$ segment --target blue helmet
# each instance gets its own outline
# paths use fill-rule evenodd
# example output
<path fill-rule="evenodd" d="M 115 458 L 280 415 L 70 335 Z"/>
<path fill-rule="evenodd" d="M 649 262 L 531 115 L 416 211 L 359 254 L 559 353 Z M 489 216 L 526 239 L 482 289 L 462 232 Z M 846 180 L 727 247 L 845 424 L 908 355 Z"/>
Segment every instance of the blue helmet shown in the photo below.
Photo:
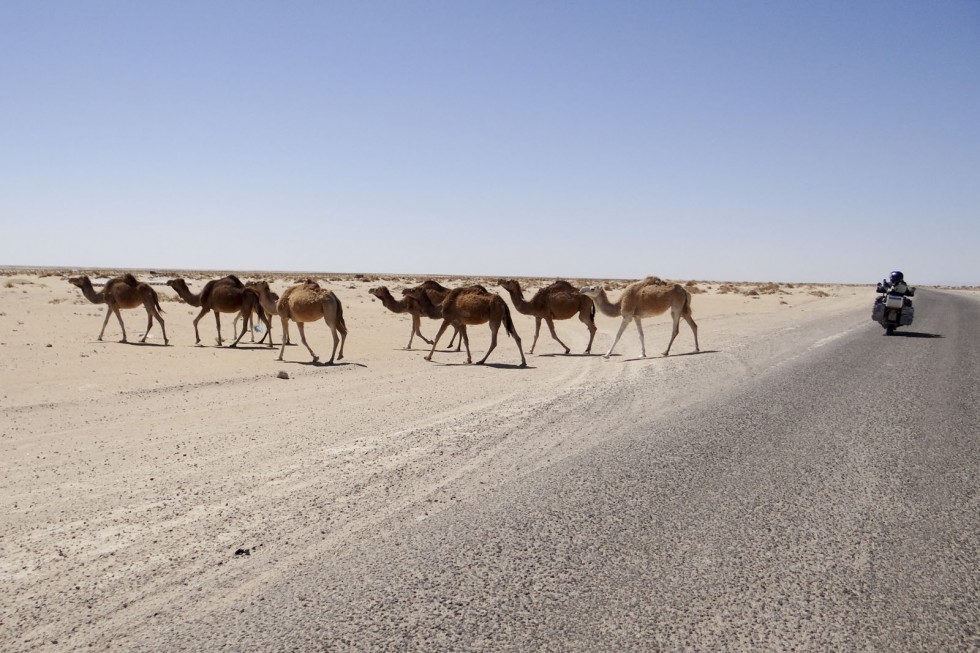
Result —
<path fill-rule="evenodd" d="M 898 283 L 903 281 L 904 279 L 903 273 L 900 271 L 893 271 L 890 275 L 890 279 L 893 284 Z"/>

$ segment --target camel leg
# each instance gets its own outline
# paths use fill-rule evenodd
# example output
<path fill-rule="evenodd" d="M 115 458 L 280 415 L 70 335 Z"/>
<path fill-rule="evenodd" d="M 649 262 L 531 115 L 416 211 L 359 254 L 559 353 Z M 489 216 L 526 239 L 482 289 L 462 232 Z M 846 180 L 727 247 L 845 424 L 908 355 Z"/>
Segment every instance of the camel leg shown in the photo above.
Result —
<path fill-rule="evenodd" d="M 217 338 L 217 345 L 220 347 L 222 344 L 221 330 L 220 323 L 220 313 L 218 310 L 214 310 L 214 315 L 216 320 Z"/>
<path fill-rule="evenodd" d="M 535 317 L 535 328 L 534 335 L 531 348 L 528 353 L 533 355 L 538 339 L 541 322 L 541 317 Z"/>
<path fill-rule="evenodd" d="M 683 315 L 684 318 L 690 326 L 694 336 L 695 344 L 695 351 L 698 352 L 700 351 L 699 347 L 698 338 L 698 329 L 697 325 L 693 319 L 689 312 L 687 315 Z"/>
<path fill-rule="evenodd" d="M 634 320 L 639 336 L 641 344 L 641 357 L 646 357 L 645 350 L 645 343 L 644 334 L 642 329 L 641 318 L 637 315 Z"/>
<path fill-rule="evenodd" d="M 331 356 L 327 364 L 333 365 L 339 343 L 339 339 L 336 325 L 331 323 L 327 320 L 326 311 L 324 311 L 324 320 L 328 327 L 330 328 L 333 340 L 333 346 Z"/>
<path fill-rule="evenodd" d="M 570 352 L 570 348 L 563 343 L 558 337 L 555 330 L 553 320 L 550 318 L 546 318 L 546 323 L 549 328 L 551 335 L 565 350 L 564 354 L 568 354 Z"/>
<path fill-rule="evenodd" d="M 525 357 L 523 352 L 521 340 L 515 328 L 514 332 L 512 334 L 518 348 L 521 359 L 521 363 L 520 367 L 525 367 L 527 366 Z"/>
<path fill-rule="evenodd" d="M 160 314 L 154 309 L 155 318 L 159 321 L 162 333 L 164 338 L 164 342 L 165 346 L 169 344 L 169 340 L 166 333 L 164 320 Z"/>
<path fill-rule="evenodd" d="M 587 308 L 580 311 L 579 318 L 587 327 L 590 333 L 590 337 L 587 348 L 586 348 L 584 353 L 588 354 L 591 353 L 591 349 L 595 335 L 597 331 L 597 328 Z"/>
<path fill-rule="evenodd" d="M 679 332 L 679 328 L 680 316 L 679 312 L 672 311 L 672 319 L 673 323 L 672 328 L 672 332 L 667 348 L 663 353 L 663 356 L 668 356 L 672 344 L 677 336 Z"/>
<path fill-rule="evenodd" d="M 249 317 L 244 319 L 243 320 L 241 333 L 239 335 L 229 347 L 231 348 L 235 348 L 248 330 L 249 330 L 249 324 L 251 320 L 251 310 L 249 313 Z M 220 322 L 219 324 L 219 346 L 220 344 Z M 215 312 L 216 317 L 219 315 Z M 254 337 L 253 340 L 254 343 Z"/>
<path fill-rule="evenodd" d="M 119 310 L 117 306 L 113 306 L 112 309 L 116 316 L 120 325 L 122 332 L 122 338 L 120 342 L 128 342 L 125 330 L 125 326 Z"/>
<path fill-rule="evenodd" d="M 147 314 L 148 323 L 143 336 L 140 340 L 141 343 L 145 343 L 146 340 L 152 327 L 153 316 L 149 307 L 146 308 Z"/>
<path fill-rule="evenodd" d="M 454 340 L 456 343 L 456 347 L 455 351 L 460 353 L 462 345 L 462 336 L 459 327 L 454 327 L 454 333 L 447 348 L 451 350 Z"/>
<path fill-rule="evenodd" d="M 431 341 L 423 336 L 420 329 L 421 319 L 421 315 L 413 315 L 414 331 L 426 344 L 431 344 Z"/>
<path fill-rule="evenodd" d="M 489 346 L 485 355 L 477 364 L 484 364 L 490 354 L 495 348 L 497 344 L 498 331 L 500 326 L 500 321 L 490 321 L 491 341 Z M 523 351 L 522 356 L 523 358 Z"/>
<path fill-rule="evenodd" d="M 273 343 L 271 321 L 271 316 L 267 314 L 263 311 L 260 316 L 262 320 L 266 326 L 266 334 L 268 337 L 268 347 L 271 348 L 274 346 Z M 260 344 L 265 341 L 265 337 L 259 341 L 259 345 Z"/>
<path fill-rule="evenodd" d="M 319 358 L 308 344 L 305 337 L 304 322 L 297 322 L 297 326 L 300 334 L 302 344 L 307 347 L 309 352 L 313 358 L 313 362 L 317 362 Z"/>
<path fill-rule="evenodd" d="M 438 341 L 444 333 L 450 324 L 449 320 L 444 320 L 432 342 L 432 347 L 429 355 L 425 357 L 425 360 L 431 361 L 438 342 Z"/>
<path fill-rule="evenodd" d="M 107 309 L 101 331 L 97 339 L 98 341 L 102 341 L 104 333 L 109 319 L 113 312 L 112 308 L 107 306 Z"/>
<path fill-rule="evenodd" d="M 282 326 L 283 332 L 283 336 L 281 348 L 279 356 L 276 360 L 282 361 L 285 348 L 287 344 L 288 336 L 288 317 L 284 316 L 281 316 Z"/>
<path fill-rule="evenodd" d="M 472 360 L 469 342 L 467 329 L 465 323 L 459 326 L 460 338 L 465 346 L 467 355 L 467 362 L 468 364 L 472 363 Z"/>
<path fill-rule="evenodd" d="M 152 321 L 154 318 L 159 322 L 164 339 L 164 344 L 167 345 L 169 341 L 166 333 L 164 320 L 158 311 L 152 305 L 147 307 L 148 319 L 148 325 L 145 334 L 141 341 L 141 342 L 145 342 L 150 330 L 152 326 Z"/>
<path fill-rule="evenodd" d="M 196 317 L 193 322 L 195 333 L 196 340 L 195 344 L 200 345 L 200 338 L 198 328 L 198 323 L 202 318 L 210 309 L 208 308 L 202 308 L 201 312 Z"/>
<path fill-rule="evenodd" d="M 624 316 L 621 324 L 614 341 L 608 351 L 604 356 L 607 360 L 610 357 L 615 347 L 625 330 L 630 321 L 630 317 Z"/>

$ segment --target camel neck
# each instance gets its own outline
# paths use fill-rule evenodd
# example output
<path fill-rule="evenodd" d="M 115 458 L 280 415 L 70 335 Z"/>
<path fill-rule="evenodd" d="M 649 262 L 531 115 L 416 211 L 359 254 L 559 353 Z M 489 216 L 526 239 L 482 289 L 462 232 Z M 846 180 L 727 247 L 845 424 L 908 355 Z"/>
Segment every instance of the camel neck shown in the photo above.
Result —
<path fill-rule="evenodd" d="M 404 312 L 407 308 L 407 303 L 404 301 L 398 301 L 388 292 L 383 292 L 379 298 L 384 306 L 389 310 L 398 313 Z"/>
<path fill-rule="evenodd" d="M 525 300 L 522 289 L 518 286 L 514 288 L 504 287 L 510 295 L 515 308 L 520 312 L 525 313 L 533 307 Z"/>
<path fill-rule="evenodd" d="M 600 289 L 598 295 L 594 298 L 594 302 L 597 308 L 604 314 L 610 317 L 616 317 L 621 316 L 621 312 L 622 296 L 614 303 L 610 301 L 604 289 Z"/>
<path fill-rule="evenodd" d="M 201 307 L 201 293 L 195 294 L 190 291 L 186 283 L 182 282 L 180 283 L 176 283 L 172 286 L 183 301 L 192 306 L 197 307 Z"/>
<path fill-rule="evenodd" d="M 81 287 L 84 296 L 91 302 L 95 304 L 102 304 L 106 302 L 105 293 L 105 288 L 100 292 L 96 292 L 90 281 L 86 279 Z"/>

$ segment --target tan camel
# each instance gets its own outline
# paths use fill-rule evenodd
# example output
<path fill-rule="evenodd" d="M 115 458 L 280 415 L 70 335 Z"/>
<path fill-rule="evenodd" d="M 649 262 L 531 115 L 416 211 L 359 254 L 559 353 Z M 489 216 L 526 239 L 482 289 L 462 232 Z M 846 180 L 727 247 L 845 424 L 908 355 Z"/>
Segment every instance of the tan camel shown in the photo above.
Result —
<path fill-rule="evenodd" d="M 333 364 L 335 357 L 339 360 L 343 359 L 343 350 L 348 331 L 344 320 L 342 304 L 338 298 L 330 291 L 322 288 L 314 281 L 308 279 L 304 282 L 287 288 L 277 303 L 277 314 L 281 317 L 284 336 L 278 360 L 282 360 L 288 337 L 288 323 L 290 319 L 296 322 L 303 343 L 307 348 L 313 358 L 313 362 L 317 362 L 319 358 L 310 347 L 305 339 L 304 323 L 317 321 L 322 318 L 331 330 L 333 341 L 333 350 L 328 364 Z M 338 330 L 341 335 L 338 340 Z"/>
<path fill-rule="evenodd" d="M 641 345 L 641 356 L 645 358 L 645 342 L 641 322 L 642 318 L 658 315 L 670 309 L 673 322 L 673 331 L 667 348 L 662 355 L 668 357 L 670 348 L 679 331 L 679 320 L 683 317 L 691 327 L 695 341 L 695 352 L 699 351 L 697 326 L 692 317 L 690 293 L 680 285 L 667 283 L 657 277 L 648 277 L 627 286 L 615 303 L 610 302 L 602 286 L 582 287 L 581 292 L 593 299 L 597 308 L 606 315 L 613 317 L 622 316 L 622 322 L 612 345 L 604 357 L 608 359 L 630 321 L 635 323 L 640 337 Z"/>
<path fill-rule="evenodd" d="M 260 318 L 265 324 L 267 329 L 271 327 L 270 321 L 261 310 L 258 294 L 253 290 L 246 287 L 234 274 L 207 282 L 199 294 L 191 293 L 184 279 L 178 278 L 167 281 L 167 285 L 173 288 L 181 299 L 192 306 L 200 307 L 201 311 L 192 322 L 195 329 L 196 345 L 201 343 L 198 327 L 199 321 L 209 312 L 214 311 L 217 331 L 217 343 L 220 348 L 223 342 L 221 334 L 220 313 L 229 313 L 249 315 L 254 311 L 258 313 Z M 229 347 L 236 347 L 248 328 L 246 320 L 239 335 Z M 268 346 L 272 346 L 271 339 Z"/>
<path fill-rule="evenodd" d="M 110 279 L 100 291 L 96 292 L 88 276 L 72 277 L 68 281 L 82 290 L 84 297 L 94 304 L 107 304 L 107 312 L 98 339 L 102 340 L 110 315 L 115 314 L 122 330 L 122 342 L 127 342 L 125 327 L 119 309 L 131 309 L 142 305 L 147 312 L 148 322 L 146 330 L 140 341 L 145 343 L 155 318 L 159 323 L 163 334 L 165 346 L 169 343 L 166 333 L 164 321 L 161 315 L 163 311 L 156 292 L 150 285 L 140 282 L 130 273 L 122 276 Z"/>
<path fill-rule="evenodd" d="M 431 361 L 439 339 L 450 325 L 457 327 L 467 350 L 467 364 L 472 362 L 466 326 L 482 324 L 489 322 L 491 333 L 491 343 L 485 355 L 477 364 L 483 364 L 496 346 L 499 327 L 503 324 L 508 334 L 516 340 L 522 363 L 519 367 L 527 367 L 520 338 L 514 326 L 509 309 L 506 303 L 499 295 L 491 293 L 481 286 L 472 286 L 451 290 L 442 303 L 443 323 L 433 340 L 432 349 L 425 359 Z"/>
<path fill-rule="evenodd" d="M 529 302 L 525 301 L 519 281 L 501 279 L 496 282 L 508 292 L 517 311 L 535 317 L 535 331 L 531 349 L 529 353 L 533 354 L 538 338 L 542 319 L 546 322 L 552 337 L 562 346 L 567 354 L 571 351 L 557 336 L 554 325 L 554 320 L 569 319 L 576 315 L 588 328 L 590 335 L 589 341 L 584 353 L 589 354 L 597 328 L 594 321 L 595 309 L 594 302 L 565 280 L 558 280 L 537 292 Z"/>
<path fill-rule="evenodd" d="M 407 313 L 411 315 L 412 321 L 412 326 L 408 343 L 404 349 L 411 350 L 413 340 L 416 334 L 426 343 L 431 345 L 432 341 L 424 337 L 420 330 L 420 326 L 422 311 L 418 301 L 415 297 L 405 295 L 402 300 L 396 300 L 391 294 L 389 290 L 386 286 L 381 286 L 369 289 L 369 293 L 381 301 L 385 308 L 397 314 Z"/>

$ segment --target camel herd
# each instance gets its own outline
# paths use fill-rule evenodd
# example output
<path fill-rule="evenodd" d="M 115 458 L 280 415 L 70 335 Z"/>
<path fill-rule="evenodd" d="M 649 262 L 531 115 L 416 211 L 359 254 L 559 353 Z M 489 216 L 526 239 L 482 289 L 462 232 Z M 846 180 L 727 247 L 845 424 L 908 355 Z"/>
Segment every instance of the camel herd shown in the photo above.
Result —
<path fill-rule="evenodd" d="M 641 355 L 647 356 L 641 320 L 670 310 L 673 322 L 672 336 L 663 355 L 667 356 L 678 333 L 681 317 L 688 323 L 694 335 L 695 351 L 699 351 L 697 328 L 691 309 L 691 294 L 679 284 L 666 282 L 656 277 L 648 277 L 626 287 L 615 303 L 609 299 L 604 288 L 595 286 L 578 289 L 567 281 L 559 280 L 537 291 L 529 301 L 525 299 L 518 280 L 500 279 L 496 283 L 508 292 L 516 311 L 535 318 L 535 333 L 529 353 L 534 353 L 542 320 L 546 323 L 552 337 L 568 354 L 571 350 L 556 334 L 554 322 L 577 316 L 590 332 L 585 354 L 590 353 L 597 328 L 595 322 L 596 309 L 609 317 L 621 317 L 622 321 L 611 347 L 604 357 L 608 359 L 631 320 L 640 335 Z M 319 359 L 306 340 L 303 324 L 323 320 L 332 331 L 333 348 L 328 364 L 342 359 L 347 333 L 342 304 L 334 293 L 310 279 L 289 287 L 279 297 L 264 280 L 243 284 L 234 274 L 207 282 L 198 293 L 192 292 L 183 278 L 166 281 L 183 302 L 202 310 L 193 320 L 197 345 L 201 342 L 197 324 L 209 311 L 215 314 L 218 346 L 222 344 L 220 313 L 230 313 L 243 318 L 241 331 L 230 347 L 235 347 L 248 330 L 253 315 L 265 324 L 269 347 L 273 346 L 271 335 L 272 316 L 280 316 L 283 334 L 278 360 L 282 360 L 289 337 L 289 321 L 295 322 L 302 342 L 316 363 Z M 491 342 L 484 356 L 477 364 L 483 364 L 496 346 L 500 325 L 515 340 L 521 359 L 521 367 L 527 366 L 522 344 L 514 325 L 508 305 L 500 296 L 479 284 L 450 289 L 430 279 L 421 284 L 402 291 L 402 299 L 396 299 L 384 285 L 367 291 L 393 313 L 408 313 L 412 316 L 411 334 L 406 349 L 410 349 L 416 335 L 432 347 L 425 360 L 431 360 L 440 339 L 451 325 L 455 329 L 449 347 L 458 338 L 456 352 L 465 344 L 468 364 L 472 362 L 466 326 L 490 324 Z M 144 307 L 148 317 L 147 329 L 140 341 L 144 343 L 155 320 L 159 323 L 166 345 L 168 341 L 157 292 L 148 284 L 140 282 L 130 273 L 107 281 L 101 290 L 96 291 L 87 275 L 69 279 L 91 303 L 106 304 L 107 310 L 98 339 L 102 340 L 110 315 L 115 314 L 122 330 L 122 341 L 126 343 L 126 332 L 119 310 Z M 421 334 L 421 317 L 443 321 L 434 338 L 430 341 Z"/>

